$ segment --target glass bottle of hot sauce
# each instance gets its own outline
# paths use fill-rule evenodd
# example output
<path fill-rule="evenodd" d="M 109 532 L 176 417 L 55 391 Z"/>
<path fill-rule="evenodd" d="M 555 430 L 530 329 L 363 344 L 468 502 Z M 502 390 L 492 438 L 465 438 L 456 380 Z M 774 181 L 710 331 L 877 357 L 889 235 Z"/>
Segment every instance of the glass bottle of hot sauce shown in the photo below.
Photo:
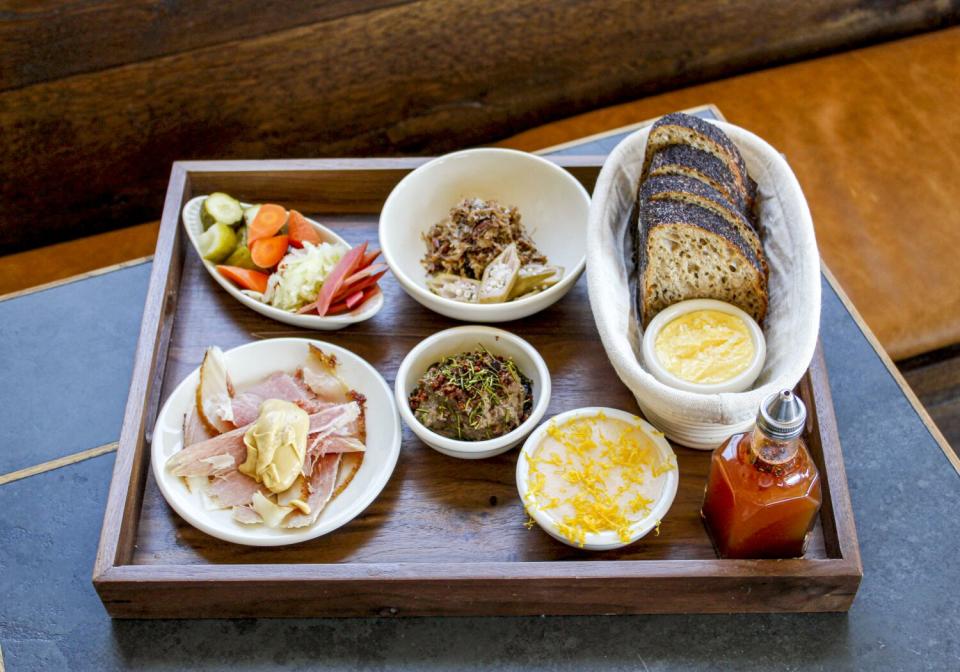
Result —
<path fill-rule="evenodd" d="M 821 489 L 819 473 L 801 437 L 805 426 L 806 410 L 803 402 L 787 389 L 768 397 L 761 403 L 755 428 L 749 432 L 733 436 L 713 452 L 701 515 L 720 558 L 797 558 L 804 554 L 807 539 L 821 505 Z"/>

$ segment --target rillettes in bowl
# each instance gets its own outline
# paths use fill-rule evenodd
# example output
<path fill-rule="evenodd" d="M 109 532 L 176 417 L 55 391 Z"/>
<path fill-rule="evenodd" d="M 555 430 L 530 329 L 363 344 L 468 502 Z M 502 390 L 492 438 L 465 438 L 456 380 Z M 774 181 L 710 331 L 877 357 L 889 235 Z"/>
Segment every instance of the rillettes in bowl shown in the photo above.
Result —
<path fill-rule="evenodd" d="M 401 418 L 422 441 L 439 452 L 452 457 L 467 459 L 481 459 L 501 454 L 518 445 L 538 424 L 546 412 L 551 397 L 551 377 L 545 362 L 535 348 L 522 338 L 498 328 L 476 325 L 469 325 L 444 330 L 424 339 L 408 353 L 398 369 L 395 385 L 395 395 Z M 410 403 L 410 394 L 416 389 L 421 378 L 431 366 L 449 356 L 481 349 L 514 362 L 517 370 L 529 379 L 532 405 L 526 418 L 514 429 L 494 438 L 473 441 L 450 438 L 430 429 L 418 419 Z"/>
<path fill-rule="evenodd" d="M 458 320 L 491 323 L 520 319 L 540 311 L 562 298 L 575 283 L 585 267 L 586 236 L 590 197 L 583 185 L 567 171 L 546 159 L 529 153 L 497 148 L 481 148 L 462 151 L 439 157 L 419 167 L 401 180 L 387 198 L 380 216 L 379 235 L 385 261 L 404 290 L 419 303 L 438 313 Z M 522 223 L 536 247 L 547 257 L 549 264 L 564 268 L 557 284 L 537 293 L 501 303 L 466 303 L 434 294 L 427 286 L 428 274 L 421 262 L 427 250 L 423 235 L 435 224 L 444 219 L 460 201 L 476 198 L 495 201 L 504 206 L 517 206 Z"/>

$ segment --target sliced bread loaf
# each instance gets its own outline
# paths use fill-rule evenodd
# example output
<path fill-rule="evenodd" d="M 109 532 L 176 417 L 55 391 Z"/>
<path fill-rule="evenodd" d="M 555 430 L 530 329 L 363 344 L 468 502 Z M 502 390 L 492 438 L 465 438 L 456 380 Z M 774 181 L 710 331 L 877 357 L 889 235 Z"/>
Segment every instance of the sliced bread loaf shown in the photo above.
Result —
<path fill-rule="evenodd" d="M 754 207 L 755 185 L 748 174 L 742 156 L 732 141 L 717 127 L 696 117 L 682 113 L 673 113 L 664 116 L 654 123 L 648 137 L 643 168 L 642 177 L 646 177 L 655 154 L 663 148 L 674 145 L 687 145 L 712 155 L 724 162 L 732 177 L 737 190 L 744 193 L 747 211 L 752 211 Z"/>
<path fill-rule="evenodd" d="M 729 302 L 741 308 L 761 324 L 765 316 L 768 302 L 767 278 L 758 258 L 736 230 L 723 218 L 702 207 L 676 201 L 647 201 L 642 203 L 639 219 L 638 257 L 638 301 L 644 326 L 661 310 L 680 301 L 697 298 L 710 298 Z"/>
<path fill-rule="evenodd" d="M 650 201 L 677 201 L 702 207 L 721 217 L 734 228 L 751 248 L 766 274 L 767 268 L 765 256 L 759 235 L 745 215 L 731 203 L 718 191 L 705 182 L 683 175 L 655 175 L 651 174 L 643 184 L 640 191 L 641 202 Z"/>
<path fill-rule="evenodd" d="M 724 161 L 709 153 L 684 144 L 666 146 L 654 153 L 649 166 L 648 177 L 663 175 L 680 175 L 700 180 L 720 192 L 739 210 L 745 213 L 749 212 L 748 205 L 748 193 L 741 189 Z"/>

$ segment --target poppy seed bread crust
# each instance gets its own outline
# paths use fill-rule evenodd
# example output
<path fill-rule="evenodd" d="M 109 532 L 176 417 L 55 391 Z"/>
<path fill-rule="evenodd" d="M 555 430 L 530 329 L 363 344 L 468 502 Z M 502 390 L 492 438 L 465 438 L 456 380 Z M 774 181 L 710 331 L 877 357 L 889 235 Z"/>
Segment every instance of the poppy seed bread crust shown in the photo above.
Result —
<path fill-rule="evenodd" d="M 662 175 L 678 175 L 700 180 L 718 191 L 738 209 L 743 212 L 749 212 L 747 192 L 741 189 L 724 161 L 711 154 L 687 145 L 668 145 L 653 154 L 646 178 Z"/>
<path fill-rule="evenodd" d="M 664 116 L 654 123 L 648 136 L 642 173 L 643 179 L 647 176 L 654 155 L 663 148 L 675 145 L 686 145 L 710 154 L 723 161 L 733 178 L 736 188 L 745 195 L 746 209 L 751 212 L 754 207 L 755 187 L 750 178 L 740 152 L 729 138 L 717 127 L 699 118 L 682 113 L 673 113 Z"/>

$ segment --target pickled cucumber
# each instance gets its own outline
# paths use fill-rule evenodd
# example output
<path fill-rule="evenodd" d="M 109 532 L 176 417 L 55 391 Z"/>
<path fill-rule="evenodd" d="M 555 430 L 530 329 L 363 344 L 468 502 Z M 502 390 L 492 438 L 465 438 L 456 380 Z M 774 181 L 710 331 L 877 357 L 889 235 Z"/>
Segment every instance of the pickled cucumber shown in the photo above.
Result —
<path fill-rule="evenodd" d="M 226 265 L 235 266 L 252 270 L 263 270 L 254 263 L 249 249 L 247 243 L 247 233 L 246 226 L 242 226 L 235 247 L 225 262 Z"/>
<path fill-rule="evenodd" d="M 200 212 L 200 218 L 205 230 L 217 223 L 233 226 L 243 220 L 244 211 L 238 200 L 222 192 L 215 192 L 204 199 Z"/>
<path fill-rule="evenodd" d="M 503 249 L 501 253 L 490 262 L 484 270 L 478 296 L 479 303 L 501 303 L 507 301 L 516 282 L 520 268 L 520 260 L 516 244 L 512 243 Z"/>
<path fill-rule="evenodd" d="M 442 297 L 466 303 L 477 303 L 479 294 L 480 281 L 446 273 L 441 273 L 429 277 L 426 283 L 428 288 L 434 293 Z"/>
<path fill-rule="evenodd" d="M 518 273 L 517 279 L 510 293 L 510 300 L 532 292 L 541 291 L 559 282 L 563 272 L 563 267 L 544 264 L 528 264 L 521 267 Z"/>
<path fill-rule="evenodd" d="M 237 235 L 229 225 L 218 222 L 208 228 L 199 238 L 198 243 L 201 256 L 206 260 L 218 263 L 230 256 L 237 246 Z"/>

